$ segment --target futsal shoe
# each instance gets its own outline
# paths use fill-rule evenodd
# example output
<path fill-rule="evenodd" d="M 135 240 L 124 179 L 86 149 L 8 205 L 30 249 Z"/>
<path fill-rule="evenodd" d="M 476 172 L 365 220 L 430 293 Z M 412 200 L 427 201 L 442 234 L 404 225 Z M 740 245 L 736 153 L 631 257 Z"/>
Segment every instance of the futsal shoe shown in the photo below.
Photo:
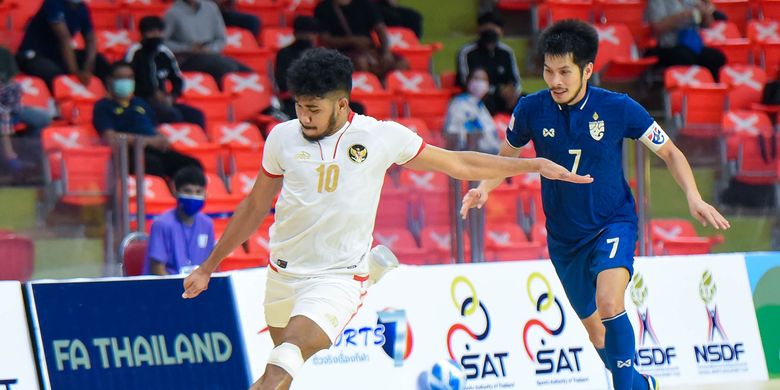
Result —
<path fill-rule="evenodd" d="M 659 390 L 659 386 L 658 382 L 653 376 L 645 374 L 641 374 L 644 376 L 648 383 L 648 389 L 651 390 Z"/>
<path fill-rule="evenodd" d="M 385 274 L 399 266 L 399 262 L 397 258 L 390 249 L 383 245 L 378 245 L 369 252 L 368 260 L 369 264 L 369 279 L 372 284 L 376 284 Z"/>

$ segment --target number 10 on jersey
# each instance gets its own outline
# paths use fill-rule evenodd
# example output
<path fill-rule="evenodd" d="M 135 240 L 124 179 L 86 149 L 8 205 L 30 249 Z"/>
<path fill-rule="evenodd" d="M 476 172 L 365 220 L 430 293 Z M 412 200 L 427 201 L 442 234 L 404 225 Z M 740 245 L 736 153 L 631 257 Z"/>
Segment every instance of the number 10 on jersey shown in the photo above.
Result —
<path fill-rule="evenodd" d="M 330 193 L 335 191 L 337 187 L 339 178 L 339 172 L 340 170 L 338 164 L 332 164 L 328 165 L 324 164 L 320 164 L 316 170 L 318 173 L 318 183 L 317 190 L 319 193 L 326 192 Z"/>

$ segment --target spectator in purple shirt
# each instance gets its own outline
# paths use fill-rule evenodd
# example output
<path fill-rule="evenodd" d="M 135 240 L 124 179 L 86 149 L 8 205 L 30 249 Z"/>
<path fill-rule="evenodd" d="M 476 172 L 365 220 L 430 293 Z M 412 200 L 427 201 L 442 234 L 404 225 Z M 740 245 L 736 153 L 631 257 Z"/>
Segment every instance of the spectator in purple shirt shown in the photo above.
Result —
<path fill-rule="evenodd" d="M 189 166 L 180 170 L 174 177 L 174 183 L 177 201 L 177 207 L 161 215 L 152 225 L 146 261 L 145 265 L 147 273 L 157 275 L 188 274 L 205 260 L 214 247 L 214 230 L 211 218 L 200 212 L 204 204 L 206 189 L 206 180 L 202 171 L 198 167 Z"/>

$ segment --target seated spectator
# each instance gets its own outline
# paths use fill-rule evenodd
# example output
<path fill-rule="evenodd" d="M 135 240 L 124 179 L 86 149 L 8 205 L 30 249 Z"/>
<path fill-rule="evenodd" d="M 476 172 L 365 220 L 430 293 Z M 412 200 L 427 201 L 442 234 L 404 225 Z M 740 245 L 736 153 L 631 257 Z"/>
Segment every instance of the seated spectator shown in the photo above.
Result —
<path fill-rule="evenodd" d="M 356 71 L 369 71 L 381 77 L 391 70 L 407 68 L 408 64 L 401 58 L 394 55 L 390 50 L 386 27 L 375 4 L 368 0 L 324 0 L 317 5 L 314 15 L 323 30 L 321 37 L 321 44 L 326 47 L 337 49 L 351 58 Z M 376 46 L 371 36 L 372 31 L 376 33 L 381 45 Z"/>
<path fill-rule="evenodd" d="M 147 145 L 145 149 L 145 173 L 166 178 L 172 177 L 181 169 L 187 166 L 194 166 L 201 167 L 200 163 L 195 159 L 172 150 L 166 137 L 157 131 L 156 124 L 151 107 L 142 99 L 133 95 L 135 81 L 133 69 L 128 63 L 118 62 L 113 65 L 108 84 L 109 96 L 100 100 L 95 104 L 93 116 L 93 126 L 107 143 L 113 143 L 118 133 L 124 134 L 127 138 L 130 145 L 136 142 L 143 142 Z M 134 171 L 134 154 L 130 151 L 130 171 Z"/>
<path fill-rule="evenodd" d="M 164 17 L 165 23 L 165 43 L 176 55 L 181 65 L 181 70 L 203 72 L 210 74 L 221 87 L 224 74 L 232 72 L 249 72 L 251 69 L 228 57 L 221 54 L 226 44 L 226 36 L 225 25 L 217 5 L 213 1 L 195 0 L 176 0 L 166 12 Z"/>
<path fill-rule="evenodd" d="M 708 26 L 714 19 L 715 9 L 709 1 L 689 0 L 651 0 L 647 2 L 646 17 L 649 22 L 657 40 L 657 47 L 648 50 L 646 55 L 658 57 L 658 66 L 663 68 L 675 65 L 699 65 L 708 69 L 717 81 L 719 77 L 719 70 L 726 62 L 726 57 L 720 50 L 705 46 L 699 33 L 699 28 Z"/>
<path fill-rule="evenodd" d="M 319 31 L 319 26 L 314 18 L 306 16 L 297 16 L 294 21 L 293 26 L 295 41 L 291 44 L 281 49 L 277 54 L 275 66 L 275 81 L 279 91 L 282 105 L 282 111 L 291 118 L 296 118 L 294 101 L 288 90 L 287 83 L 287 70 L 294 60 L 298 59 L 305 51 L 315 46 Z"/>
<path fill-rule="evenodd" d="M 52 118 L 45 110 L 21 105 L 22 87 L 12 79 L 18 72 L 12 53 L 5 48 L 0 47 L 0 141 L 6 164 L 12 172 L 17 173 L 23 168 L 22 161 L 14 150 L 11 140 L 11 135 L 15 135 L 14 126 L 20 123 L 25 124 L 25 130 L 22 134 L 32 137 L 39 137 L 41 130 L 50 124 Z"/>
<path fill-rule="evenodd" d="M 150 104 L 159 123 L 166 123 L 189 122 L 205 128 L 205 118 L 202 112 L 196 108 L 175 102 L 182 92 L 183 86 L 183 79 L 178 64 L 174 55 L 163 43 L 164 21 L 156 16 L 148 16 L 140 19 L 139 26 L 142 40 L 129 48 L 125 61 L 132 65 L 135 75 L 135 96 L 140 97 Z M 169 94 L 167 86 L 168 81 L 173 89 Z"/>
<path fill-rule="evenodd" d="M 478 16 L 478 29 L 479 37 L 477 41 L 463 46 L 459 51 L 456 61 L 457 82 L 460 87 L 465 87 L 467 76 L 473 68 L 482 68 L 487 72 L 490 83 L 490 89 L 484 100 L 487 109 L 494 115 L 498 113 L 511 113 L 522 91 L 520 76 L 513 49 L 499 40 L 503 34 L 503 22 L 493 14 L 489 13 Z"/>
<path fill-rule="evenodd" d="M 417 11 L 411 8 L 399 6 L 399 0 L 374 0 L 377 4 L 381 15 L 386 25 L 393 27 L 404 27 L 412 30 L 419 40 L 422 36 L 423 31 L 422 26 L 422 15 Z"/>
<path fill-rule="evenodd" d="M 235 5 L 235 0 L 213 0 L 219 7 L 225 26 L 242 28 L 251 32 L 254 37 L 258 37 L 260 35 L 261 21 L 257 16 L 247 13 L 237 11 Z"/>
<path fill-rule="evenodd" d="M 159 216 L 152 224 L 145 264 L 146 273 L 157 275 L 189 274 L 208 257 L 214 246 L 214 230 L 211 218 L 200 212 L 204 204 L 206 193 L 206 180 L 202 171 L 194 167 L 188 167 L 179 171 L 174 178 L 175 195 L 177 200 L 177 207 Z"/>
<path fill-rule="evenodd" d="M 482 100 L 488 92 L 490 87 L 487 72 L 481 68 L 475 68 L 467 75 L 466 91 L 454 97 L 450 103 L 448 110 L 444 128 L 444 132 L 447 138 L 449 149 L 458 150 L 474 150 L 491 154 L 497 153 L 500 147 L 500 142 L 497 137 L 496 127 L 492 117 Z"/>
<path fill-rule="evenodd" d="M 28 23 L 16 57 L 20 69 L 26 74 L 39 77 L 44 80 L 51 90 L 55 76 L 66 74 L 76 75 L 83 85 L 88 85 L 93 73 L 102 79 L 106 77 L 109 70 L 109 65 L 103 56 L 97 52 L 95 35 L 89 9 L 86 3 L 79 0 L 44 0 L 41 7 Z M 80 33 L 84 40 L 85 50 L 73 49 L 72 38 Z"/>

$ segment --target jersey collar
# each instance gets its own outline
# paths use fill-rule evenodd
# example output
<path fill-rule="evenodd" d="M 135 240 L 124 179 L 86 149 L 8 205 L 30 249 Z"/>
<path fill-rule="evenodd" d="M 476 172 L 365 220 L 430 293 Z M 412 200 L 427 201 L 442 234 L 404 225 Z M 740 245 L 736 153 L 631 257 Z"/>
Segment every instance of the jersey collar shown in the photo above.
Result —
<path fill-rule="evenodd" d="M 587 87 L 587 91 L 586 95 L 581 104 L 580 103 L 578 108 L 581 112 L 584 108 L 588 102 L 591 93 L 591 89 L 589 85 Z M 559 109 L 559 111 L 563 111 L 565 107 L 557 103 L 556 104 Z"/>

